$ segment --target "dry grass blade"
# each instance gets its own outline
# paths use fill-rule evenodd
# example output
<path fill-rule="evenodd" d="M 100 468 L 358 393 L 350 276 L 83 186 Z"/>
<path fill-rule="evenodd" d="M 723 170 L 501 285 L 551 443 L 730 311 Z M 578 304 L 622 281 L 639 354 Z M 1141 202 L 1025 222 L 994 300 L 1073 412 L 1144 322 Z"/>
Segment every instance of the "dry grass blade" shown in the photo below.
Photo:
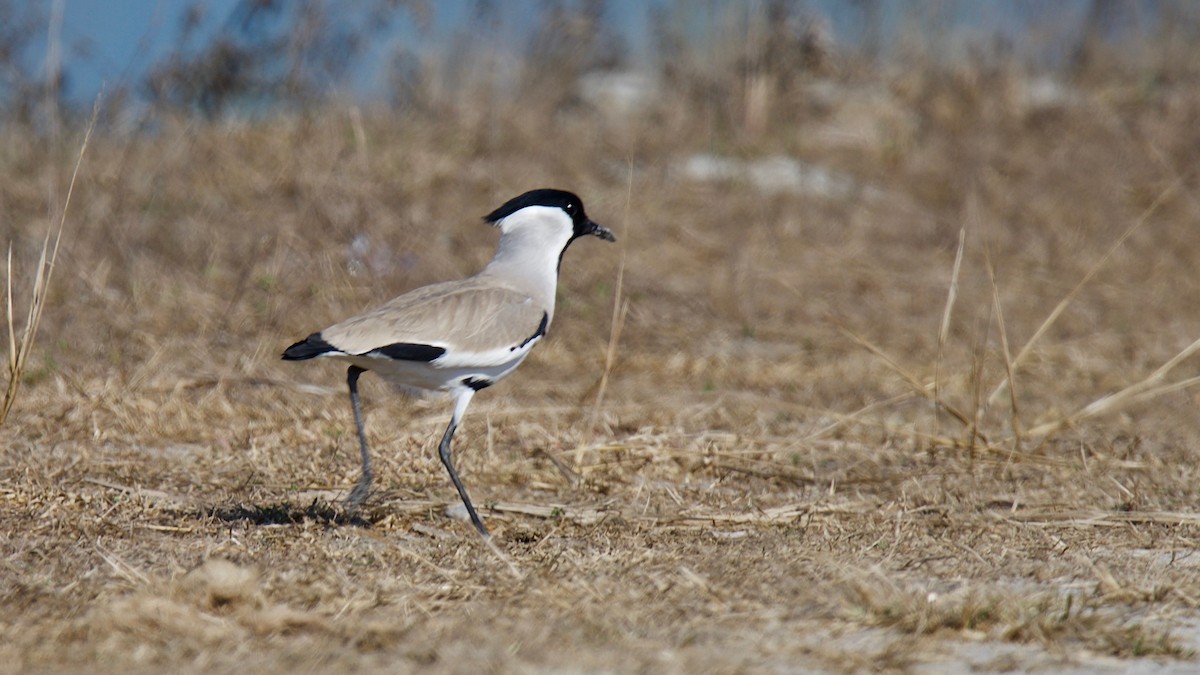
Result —
<path fill-rule="evenodd" d="M 1168 526 L 1200 526 L 1200 514 L 1189 512 L 1165 511 L 1128 511 L 1085 509 L 1064 510 L 1057 508 L 1034 508 L 1015 511 L 994 512 L 989 515 L 996 520 L 1043 528 L 1093 529 L 1100 528 L 1124 528 L 1130 525 L 1149 524 Z"/>
<path fill-rule="evenodd" d="M 952 405 L 941 400 L 932 392 L 928 386 L 921 383 L 917 377 L 902 367 L 881 349 L 872 343 L 842 326 L 837 326 L 843 334 L 878 357 L 916 391 L 947 411 L 965 427 L 969 428 L 973 426 L 971 419 L 965 414 Z M 980 434 L 980 438 L 987 439 Z"/>
<path fill-rule="evenodd" d="M 1171 393 L 1184 390 L 1200 384 L 1200 376 L 1194 376 L 1183 380 L 1160 386 L 1151 388 L 1135 394 L 1132 400 L 1136 402 L 1148 400 Z"/>
<path fill-rule="evenodd" d="M 1003 448 L 987 443 L 982 433 L 973 441 L 958 439 L 944 435 L 937 436 L 910 430 L 888 427 L 884 427 L 887 433 L 921 442 L 927 446 L 943 447 L 995 455 L 997 460 L 1009 464 L 1017 461 L 1032 465 L 1062 467 L 1069 465 L 1070 461 L 1035 453 L 1014 451 L 1011 447 Z M 1141 467 L 1140 463 L 1128 462 L 1131 468 Z M 882 426 L 865 421 L 862 426 Z"/>
<path fill-rule="evenodd" d="M 938 338 L 934 377 L 934 402 L 941 399 L 941 368 L 945 345 L 948 339 L 950 323 L 958 291 L 958 283 L 965 246 L 966 227 L 960 229 L 958 246 L 939 332 Z M 934 434 L 939 433 L 940 412 L 935 402 Z"/>
<path fill-rule="evenodd" d="M 589 429 L 594 430 L 602 408 L 611 372 L 615 364 L 621 334 L 629 307 L 628 299 L 623 297 L 623 287 L 628 235 L 628 226 L 621 232 L 620 245 L 620 254 L 614 288 L 613 310 L 610 325 L 610 337 L 606 351 L 604 368 L 597 386 L 597 392 L 589 423 Z M 631 165 L 626 191 L 625 222 L 628 223 L 632 199 L 632 187 L 633 173 Z M 575 462 L 577 466 L 583 462 L 583 442 L 576 448 Z"/>
<path fill-rule="evenodd" d="M 873 402 L 850 413 L 842 413 L 831 410 L 821 410 L 820 414 L 825 417 L 833 418 L 834 421 L 813 431 L 804 437 L 804 442 L 809 442 L 817 440 L 840 428 L 860 421 L 863 416 L 874 410 L 906 401 L 913 396 L 913 392 L 905 392 L 883 400 Z"/>
<path fill-rule="evenodd" d="M 9 378 L 0 412 L 0 425 L 4 424 L 15 403 L 20 384 L 45 306 L 47 292 L 59 251 L 63 232 L 77 178 L 98 117 L 100 98 L 97 97 L 80 149 L 64 202 L 57 230 L 47 229 L 40 255 L 35 269 L 33 288 L 25 324 L 18 342 L 14 323 L 12 287 L 13 281 L 12 248 L 10 243 L 7 261 L 6 297 L 7 303 L 6 319 L 8 323 L 9 345 L 8 371 Z"/>
<path fill-rule="evenodd" d="M 1096 261 L 1084 276 L 1058 304 L 1025 344 L 1012 361 L 1012 369 L 1019 367 L 1036 343 L 1056 321 L 1066 308 L 1107 262 L 1124 244 L 1134 232 L 1140 228 L 1183 183 L 1182 176 L 1159 193 L 1152 203 L 1146 207 L 1138 218 L 1117 240 L 1100 259 Z M 1009 380 L 1006 379 L 998 384 L 986 400 L 989 405 L 995 402 Z"/>
<path fill-rule="evenodd" d="M 602 407 L 610 375 L 615 362 L 621 334 L 629 306 L 628 299 L 623 296 L 623 286 L 629 230 L 627 225 L 622 231 L 620 252 L 614 288 L 613 312 L 610 325 L 610 337 L 606 353 L 605 364 L 593 409 L 592 419 L 593 427 Z M 627 224 L 629 220 L 632 198 L 632 180 L 633 174 L 631 165 L 627 187 L 624 219 Z"/>
<path fill-rule="evenodd" d="M 592 525 L 601 521 L 613 513 L 609 510 L 584 507 L 576 507 L 560 504 L 534 504 L 510 502 L 495 503 L 490 507 L 492 511 L 504 513 L 512 513 L 548 519 L 563 519 L 586 525 Z"/>
<path fill-rule="evenodd" d="M 494 543 L 491 537 L 484 537 L 483 541 L 485 545 L 496 558 L 505 564 L 509 572 L 517 581 L 521 581 L 526 577 L 511 556 Z"/>
<path fill-rule="evenodd" d="M 9 338 L 8 367 L 10 374 L 9 389 L 13 389 L 12 373 L 17 372 L 17 360 L 19 353 L 15 333 L 15 323 L 13 314 L 12 269 L 12 245 L 10 241 L 7 254 L 6 275 L 6 318 Z M 6 394 L 6 402 L 12 395 Z"/>
<path fill-rule="evenodd" d="M 593 429 L 601 411 L 611 372 L 616 360 L 620 337 L 629 308 L 629 299 L 621 297 L 622 279 L 624 268 L 624 254 L 622 254 L 619 265 L 612 319 L 610 326 L 610 338 L 606 352 L 604 368 L 598 385 L 596 398 L 593 407 L 590 425 Z"/>
<path fill-rule="evenodd" d="M 1115 411 L 1134 400 L 1145 400 L 1149 392 L 1164 393 L 1182 388 L 1177 384 L 1182 384 L 1186 387 L 1200 382 L 1200 378 L 1191 378 L 1180 383 L 1159 387 L 1161 380 L 1173 369 L 1185 360 L 1200 350 L 1200 339 L 1198 339 L 1165 363 L 1144 379 L 1118 391 L 1095 400 L 1067 417 L 1040 425 L 1029 431 L 1030 436 L 1048 437 L 1062 428 L 1082 420 Z"/>
<path fill-rule="evenodd" d="M 985 359 L 984 354 L 985 347 L 989 342 L 991 324 L 989 319 L 982 319 L 982 331 L 976 334 L 973 345 L 970 381 L 972 396 L 972 418 L 968 429 L 969 433 L 969 442 L 968 447 L 973 461 L 977 440 L 981 438 L 986 439 L 979 429 L 980 420 L 984 409 L 983 400 L 983 376 Z M 990 317 L 994 311 L 995 301 L 992 297 L 985 317 Z"/>
<path fill-rule="evenodd" d="M 1019 449 L 1021 438 L 1021 427 L 1014 375 L 1014 365 L 1009 346 L 1007 330 L 990 250 L 985 248 L 986 265 L 992 290 L 994 312 L 1005 362 L 1006 374 L 1010 400 L 1010 422 L 1014 439 L 1014 450 Z M 983 404 L 986 411 L 987 402 Z"/>
<path fill-rule="evenodd" d="M 143 574 L 120 558 L 114 553 L 103 546 L 97 541 L 94 545 L 97 552 L 105 562 L 109 565 L 113 572 L 134 586 L 146 586 L 150 585 L 150 580 Z"/>

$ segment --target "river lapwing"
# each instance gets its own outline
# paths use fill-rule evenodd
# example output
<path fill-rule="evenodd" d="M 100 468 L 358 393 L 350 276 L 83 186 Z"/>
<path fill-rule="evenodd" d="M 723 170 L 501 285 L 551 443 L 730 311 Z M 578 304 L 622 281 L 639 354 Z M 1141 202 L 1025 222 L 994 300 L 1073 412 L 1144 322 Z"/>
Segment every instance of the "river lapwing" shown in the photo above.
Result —
<path fill-rule="evenodd" d="M 369 311 L 315 333 L 285 349 L 282 359 L 296 361 L 324 357 L 348 363 L 347 383 L 361 451 L 362 474 L 345 502 L 353 510 L 367 497 L 373 476 L 357 387 L 360 374 L 372 370 L 399 388 L 447 392 L 455 399 L 452 416 L 439 444 L 439 455 L 476 529 L 486 538 L 490 537 L 457 473 L 451 455 L 451 440 L 473 396 L 512 372 L 546 334 L 554 315 L 556 287 L 563 254 L 570 244 L 585 234 L 615 242 L 612 232 L 589 219 L 579 197 L 568 191 L 538 188 L 510 200 L 483 218 L 502 231 L 497 252 L 489 264 L 474 277 L 417 288 Z"/>

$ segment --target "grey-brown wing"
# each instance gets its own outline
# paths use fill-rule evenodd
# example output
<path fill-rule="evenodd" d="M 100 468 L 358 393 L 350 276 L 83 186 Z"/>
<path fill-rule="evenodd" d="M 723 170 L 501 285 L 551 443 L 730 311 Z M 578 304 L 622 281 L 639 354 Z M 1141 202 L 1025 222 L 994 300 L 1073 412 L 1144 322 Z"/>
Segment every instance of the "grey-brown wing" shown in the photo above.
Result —
<path fill-rule="evenodd" d="M 386 354 L 389 349 L 399 355 L 409 353 L 426 357 L 413 360 L 433 360 L 440 357 L 424 347 L 439 348 L 445 351 L 438 364 L 454 365 L 461 360 L 476 365 L 493 362 L 502 363 L 545 333 L 550 315 L 528 295 L 506 288 L 478 284 L 469 279 L 425 287 L 398 297 L 374 310 L 342 322 L 320 332 L 321 338 L 344 353 L 361 354 L 381 350 Z"/>

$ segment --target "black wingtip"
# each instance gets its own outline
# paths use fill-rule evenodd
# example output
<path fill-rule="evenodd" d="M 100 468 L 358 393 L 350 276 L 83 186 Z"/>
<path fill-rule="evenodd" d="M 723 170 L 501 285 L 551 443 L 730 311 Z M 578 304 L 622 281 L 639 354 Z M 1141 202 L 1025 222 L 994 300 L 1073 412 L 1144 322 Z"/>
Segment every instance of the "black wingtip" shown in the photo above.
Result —
<path fill-rule="evenodd" d="M 326 353 L 340 351 L 324 340 L 323 340 L 320 333 L 313 333 L 304 340 L 294 343 L 283 352 L 282 359 L 295 361 L 311 359 Z"/>

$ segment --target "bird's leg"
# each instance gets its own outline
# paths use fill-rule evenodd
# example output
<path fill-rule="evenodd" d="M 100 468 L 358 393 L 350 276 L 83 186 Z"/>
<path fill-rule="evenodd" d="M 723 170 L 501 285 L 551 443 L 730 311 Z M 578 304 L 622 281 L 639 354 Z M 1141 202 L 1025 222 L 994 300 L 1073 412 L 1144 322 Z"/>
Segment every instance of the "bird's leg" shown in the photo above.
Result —
<path fill-rule="evenodd" d="M 345 501 L 346 506 L 352 510 L 357 509 L 367 497 L 373 476 L 370 463 L 369 452 L 362 416 L 357 384 L 359 376 L 366 370 L 353 365 L 348 368 L 347 380 L 360 448 L 362 464 L 362 473 L 357 483 Z"/>
<path fill-rule="evenodd" d="M 457 473 L 452 460 L 451 449 L 451 441 L 458 425 L 474 393 L 474 389 L 466 388 L 458 395 L 452 419 L 445 432 L 439 445 L 439 455 L 442 462 L 448 471 L 451 479 L 464 505 L 473 524 L 479 533 L 486 539 L 490 539 L 490 535 L 477 513 Z"/>

